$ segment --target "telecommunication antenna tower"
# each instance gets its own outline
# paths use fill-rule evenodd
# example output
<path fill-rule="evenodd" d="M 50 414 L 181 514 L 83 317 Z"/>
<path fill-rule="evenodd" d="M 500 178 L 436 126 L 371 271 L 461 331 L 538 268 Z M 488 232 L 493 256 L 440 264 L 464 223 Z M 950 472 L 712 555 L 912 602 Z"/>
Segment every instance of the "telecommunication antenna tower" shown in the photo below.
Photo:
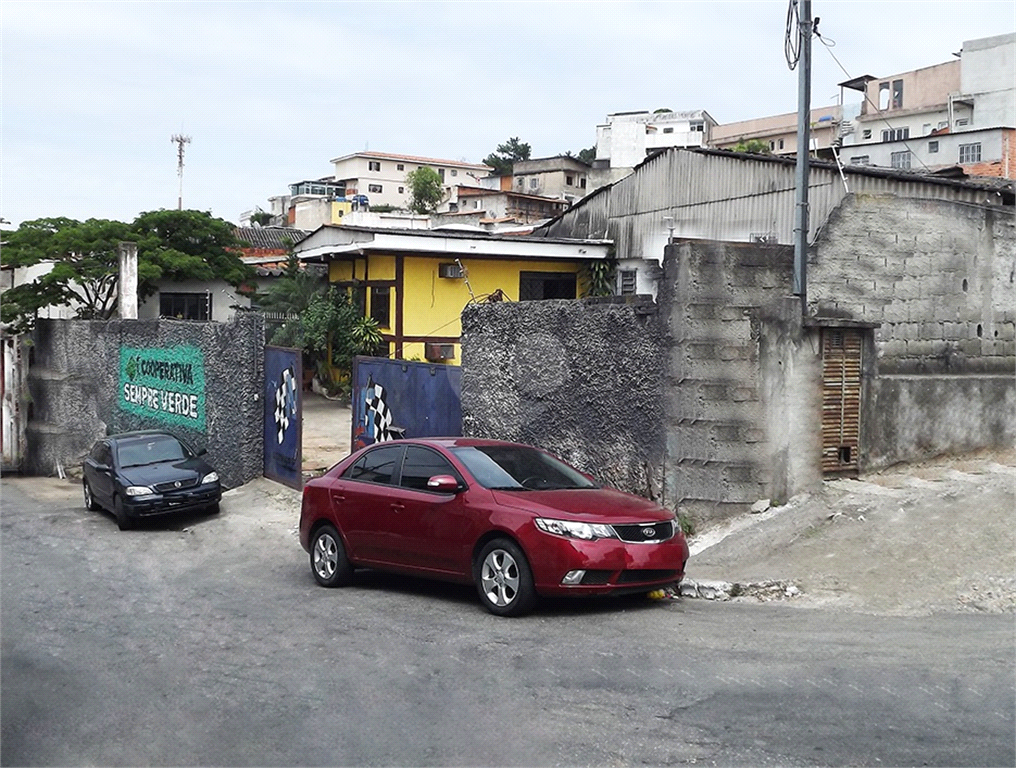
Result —
<path fill-rule="evenodd" d="M 177 144 L 178 164 L 178 169 L 177 169 L 179 185 L 178 194 L 178 210 L 182 210 L 182 186 L 184 162 L 185 145 L 191 142 L 191 137 L 183 134 L 174 134 L 171 138 L 172 142 Z"/>

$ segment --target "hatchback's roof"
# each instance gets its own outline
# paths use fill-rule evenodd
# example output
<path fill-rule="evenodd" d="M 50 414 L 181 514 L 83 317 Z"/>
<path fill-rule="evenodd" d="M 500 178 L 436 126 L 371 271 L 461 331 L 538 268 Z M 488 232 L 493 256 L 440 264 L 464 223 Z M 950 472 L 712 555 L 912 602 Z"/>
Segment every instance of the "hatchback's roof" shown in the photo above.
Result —
<path fill-rule="evenodd" d="M 126 432 L 107 436 L 105 439 L 116 442 L 124 442 L 128 441 L 159 436 L 177 439 L 175 436 L 168 432 L 161 430 L 140 430 L 136 431 Z"/>

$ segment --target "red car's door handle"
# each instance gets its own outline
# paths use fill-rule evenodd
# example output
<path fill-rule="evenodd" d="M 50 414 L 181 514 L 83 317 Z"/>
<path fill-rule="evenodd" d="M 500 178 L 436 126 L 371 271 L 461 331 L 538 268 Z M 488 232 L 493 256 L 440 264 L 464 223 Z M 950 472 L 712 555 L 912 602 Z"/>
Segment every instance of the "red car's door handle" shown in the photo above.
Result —
<path fill-rule="evenodd" d="M 345 496 L 342 495 L 338 493 L 332 492 L 331 497 L 334 501 L 339 502 L 345 501 Z"/>
<path fill-rule="evenodd" d="M 392 505 L 391 503 L 391 508 L 396 511 L 400 511 L 404 509 L 405 509 L 405 505 L 404 505 L 397 503 L 393 503 Z"/>

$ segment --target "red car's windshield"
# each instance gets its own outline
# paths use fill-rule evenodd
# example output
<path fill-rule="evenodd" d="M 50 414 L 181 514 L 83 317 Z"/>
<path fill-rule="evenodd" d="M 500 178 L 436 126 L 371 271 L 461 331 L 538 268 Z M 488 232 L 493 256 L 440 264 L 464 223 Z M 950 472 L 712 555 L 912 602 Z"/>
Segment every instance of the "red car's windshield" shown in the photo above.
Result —
<path fill-rule="evenodd" d="M 506 490 L 539 490 L 597 488 L 596 484 L 574 469 L 542 451 L 523 446 L 492 445 L 456 447 L 450 450 L 466 466 L 477 482 L 489 489 Z"/>

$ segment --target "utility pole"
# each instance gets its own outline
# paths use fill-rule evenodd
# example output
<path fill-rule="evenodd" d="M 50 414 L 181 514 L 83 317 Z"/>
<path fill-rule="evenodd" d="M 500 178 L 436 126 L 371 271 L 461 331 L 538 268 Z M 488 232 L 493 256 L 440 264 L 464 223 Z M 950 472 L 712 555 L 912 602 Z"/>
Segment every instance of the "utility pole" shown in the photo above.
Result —
<path fill-rule="evenodd" d="M 178 210 L 182 210 L 182 186 L 184 162 L 185 145 L 191 142 L 191 137 L 181 134 L 174 134 L 171 138 L 171 142 L 176 143 L 178 147 L 177 153 L 178 155 L 178 167 L 177 171 L 178 175 Z"/>
<path fill-rule="evenodd" d="M 796 194 L 794 241 L 794 294 L 801 297 L 802 316 L 807 315 L 807 269 L 809 218 L 808 199 L 809 185 L 810 123 L 811 60 L 811 39 L 814 32 L 811 11 L 811 0 L 798 0 L 800 14 L 797 33 L 799 46 L 798 109 L 796 168 L 795 182 Z"/>

